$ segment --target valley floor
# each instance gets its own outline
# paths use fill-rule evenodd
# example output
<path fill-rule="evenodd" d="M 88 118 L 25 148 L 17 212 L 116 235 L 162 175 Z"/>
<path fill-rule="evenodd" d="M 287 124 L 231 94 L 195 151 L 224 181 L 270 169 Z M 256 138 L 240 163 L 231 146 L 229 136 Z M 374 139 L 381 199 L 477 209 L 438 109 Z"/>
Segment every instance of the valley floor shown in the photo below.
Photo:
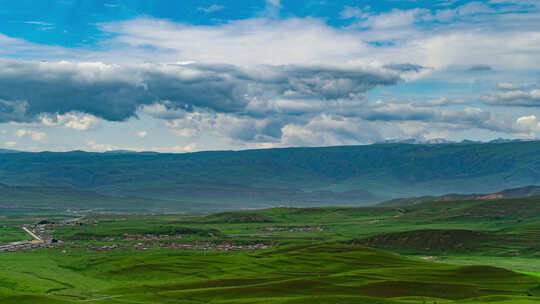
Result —
<path fill-rule="evenodd" d="M 75 217 L 60 213 L 34 214 L 0 214 L 0 228 L 11 236 L 0 242 L 27 241 L 28 236 L 19 232 L 24 224 L 38 237 L 47 236 L 60 240 L 60 246 L 0 253 L 0 303 L 266 303 L 392 303 L 396 304 L 435 303 L 540 303 L 540 214 L 537 209 L 539 198 L 514 200 L 426 203 L 402 207 L 343 208 L 278 208 L 255 211 L 221 213 L 201 216 L 122 214 L 91 214 Z M 504 216 L 499 213 L 504 206 Z"/>

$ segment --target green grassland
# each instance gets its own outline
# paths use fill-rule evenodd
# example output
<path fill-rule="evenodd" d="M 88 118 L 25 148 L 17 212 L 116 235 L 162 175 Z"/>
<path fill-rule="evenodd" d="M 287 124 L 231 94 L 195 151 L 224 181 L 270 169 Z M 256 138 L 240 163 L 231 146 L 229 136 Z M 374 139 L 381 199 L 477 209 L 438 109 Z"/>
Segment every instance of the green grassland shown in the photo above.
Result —
<path fill-rule="evenodd" d="M 28 252 L 2 256 L 2 274 L 12 274 L 0 277 L 0 293 L 4 303 L 24 303 L 25 298 L 29 303 L 68 303 L 110 297 L 99 302 L 108 303 L 306 303 L 316 300 L 325 303 L 409 303 L 439 302 L 478 303 L 474 301 L 532 303 L 537 299 L 540 278 L 489 266 L 456 266 L 415 260 L 368 248 L 333 243 L 289 246 L 257 252 L 216 253 L 168 252 L 153 250 L 138 252 L 127 250 L 88 254 L 80 249 L 70 249 L 63 253 L 59 249 L 44 251 Z M 488 300 L 494 296 L 496 301 Z"/>
<path fill-rule="evenodd" d="M 54 236 L 67 243 L 62 247 L 0 254 L 0 303 L 269 303 L 393 303 L 397 304 L 444 303 L 540 303 L 540 218 L 540 197 L 497 200 L 469 200 L 422 203 L 397 207 L 369 207 L 281 208 L 202 215 L 154 214 L 85 214 L 85 225 L 49 227 Z M 76 216 L 43 210 L 4 210 L 0 218 L 0 234 L 17 234 L 19 224 L 42 220 L 57 221 Z M 230 244 L 245 245 L 264 244 L 269 248 L 258 250 L 177 249 L 172 244 Z M 182 235 L 179 239 L 160 240 L 139 245 L 145 241 L 125 239 L 125 235 Z M 117 246 L 109 251 L 99 251 L 100 246 Z"/>

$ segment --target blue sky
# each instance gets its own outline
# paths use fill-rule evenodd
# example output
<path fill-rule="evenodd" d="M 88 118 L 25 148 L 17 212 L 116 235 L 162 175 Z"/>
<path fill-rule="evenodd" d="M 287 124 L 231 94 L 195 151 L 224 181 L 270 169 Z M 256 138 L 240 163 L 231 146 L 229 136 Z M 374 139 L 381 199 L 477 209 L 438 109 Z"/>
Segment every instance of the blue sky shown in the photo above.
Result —
<path fill-rule="evenodd" d="M 204 150 L 363 144 L 396 139 L 488 140 L 499 137 L 533 139 L 540 133 L 540 10 L 538 0 L 450 1 L 295 1 L 291 0 L 231 1 L 91 1 L 59 0 L 55 1 L 0 1 L 0 147 L 33 151 L 51 150 L 60 151 L 79 149 L 91 151 L 122 149 L 186 152 Z"/>

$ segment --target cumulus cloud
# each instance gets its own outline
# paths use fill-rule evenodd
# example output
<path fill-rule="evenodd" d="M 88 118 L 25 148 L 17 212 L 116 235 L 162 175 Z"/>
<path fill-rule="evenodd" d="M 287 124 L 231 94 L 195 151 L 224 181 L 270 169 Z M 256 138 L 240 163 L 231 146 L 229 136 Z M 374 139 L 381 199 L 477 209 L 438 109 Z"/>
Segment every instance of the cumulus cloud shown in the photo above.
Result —
<path fill-rule="evenodd" d="M 503 84 L 504 89 L 495 92 L 485 96 L 482 99 L 483 102 L 487 104 L 501 106 L 507 106 L 530 107 L 540 107 L 540 90 L 538 89 L 527 90 L 515 89 L 509 89 L 512 87 L 507 84 Z"/>
<path fill-rule="evenodd" d="M 86 139 L 88 140 L 85 140 L 86 149 L 89 151 L 100 152 L 104 152 L 109 151 L 118 150 L 118 147 L 114 146 L 114 145 L 98 143 L 93 140 L 92 140 Z"/>
<path fill-rule="evenodd" d="M 148 134 L 146 131 L 139 131 L 141 132 L 137 132 L 135 135 L 139 138 L 146 138 Z"/>
<path fill-rule="evenodd" d="M 47 134 L 42 132 L 33 130 L 25 129 L 18 129 L 14 134 L 14 136 L 21 137 L 27 137 L 31 139 L 33 141 L 43 143 L 47 143 L 48 139 L 48 138 Z"/>
<path fill-rule="evenodd" d="M 472 107 L 466 107 L 462 109 L 445 109 L 441 106 L 464 104 L 460 101 L 454 101 L 442 98 L 438 100 L 418 101 L 380 100 L 376 102 L 371 102 L 365 99 L 349 100 L 337 100 L 321 103 L 294 103 L 294 109 L 285 99 L 257 106 L 258 112 L 238 114 L 232 113 L 213 113 L 197 109 L 193 112 L 185 112 L 175 111 L 175 116 L 169 118 L 167 125 L 175 134 L 187 138 L 194 138 L 204 134 L 238 143 L 266 143 L 275 146 L 300 145 L 323 145 L 365 143 L 383 140 L 388 136 L 395 136 L 401 131 L 403 135 L 410 135 L 413 128 L 416 136 L 423 137 L 441 133 L 445 130 L 481 129 L 496 132 L 514 133 L 520 132 L 513 124 L 485 110 Z M 393 129 L 388 135 L 384 132 Z"/>
<path fill-rule="evenodd" d="M 0 60 L 0 122 L 32 122 L 87 131 L 97 126 L 100 120 L 121 121 L 140 115 L 150 115 L 164 120 L 167 127 L 185 140 L 208 134 L 233 141 L 273 146 L 300 144 L 342 144 L 371 142 L 391 137 L 407 136 L 434 137 L 448 130 L 476 129 L 508 133 L 522 132 L 526 120 L 504 119 L 489 112 L 489 108 L 464 107 L 463 96 L 449 95 L 445 98 L 426 100 L 393 100 L 367 101 L 366 92 L 378 86 L 387 86 L 440 71 L 457 82 L 464 82 L 462 75 L 472 83 L 492 75 L 483 71 L 517 71 L 535 69 L 540 43 L 538 14 L 520 12 L 507 5 L 475 2 L 454 7 L 455 1 L 438 2 L 453 5 L 434 12 L 422 9 L 398 10 L 376 13 L 368 7 L 346 7 L 340 15 L 353 25 L 346 28 L 332 27 L 317 18 L 275 18 L 281 6 L 280 1 L 267 1 L 266 12 L 252 19 L 231 21 L 212 26 L 187 24 L 145 17 L 96 25 L 111 38 L 99 43 L 104 49 L 89 50 L 42 46 L 0 35 L 0 56 L 47 59 L 41 62 L 35 61 Z M 533 106 L 538 103 L 536 90 L 508 83 L 499 83 L 495 92 L 482 98 L 485 104 Z M 220 7 L 201 7 L 200 12 L 217 11 Z M 114 148 L 94 143 L 94 149 Z M 184 152 L 187 147 L 180 145 L 173 149 Z M 57 57 L 72 61 L 54 61 Z"/>
<path fill-rule="evenodd" d="M 362 144 L 370 143 L 382 140 L 383 136 L 379 126 L 373 123 L 361 119 L 350 117 L 342 117 L 322 114 L 313 118 L 304 124 L 295 123 L 284 126 L 282 130 L 283 134 L 282 143 L 285 146 L 320 146 L 339 145 Z"/>
<path fill-rule="evenodd" d="M 532 138 L 535 138 L 537 133 L 540 132 L 540 123 L 535 115 L 531 115 L 529 116 L 525 116 L 519 117 L 516 121 L 516 123 L 518 127 L 521 131 L 525 133 L 525 136 Z"/>
<path fill-rule="evenodd" d="M 54 115 L 49 114 L 45 113 L 45 114 L 40 115 L 39 120 L 44 126 L 61 126 L 67 128 L 73 129 L 79 131 L 85 131 L 94 127 L 100 123 L 100 119 L 91 114 L 75 113 L 58 114 Z"/>
<path fill-rule="evenodd" d="M 360 7 L 345 6 L 343 10 L 340 12 L 340 16 L 345 19 L 358 18 L 365 18 L 369 16 L 369 6 L 368 6 L 363 9 L 359 8 Z"/>
<path fill-rule="evenodd" d="M 359 23 L 359 26 L 366 27 L 374 29 L 387 29 L 406 26 L 413 24 L 418 21 L 419 17 L 429 12 L 429 10 L 416 8 L 415 9 L 405 10 L 394 9 L 389 12 L 381 14 L 375 14 L 368 16 L 366 20 Z"/>
<path fill-rule="evenodd" d="M 184 113 L 181 118 L 176 118 L 168 121 L 167 126 L 178 136 L 189 138 L 196 137 L 202 134 L 207 134 L 233 141 L 248 142 L 275 142 L 280 140 L 281 136 L 281 128 L 286 124 L 292 120 L 297 120 L 294 118 L 287 117 L 263 118 L 265 117 L 258 118 L 222 113 L 213 113 L 203 112 Z"/>
<path fill-rule="evenodd" d="M 517 90 L 522 88 L 523 87 L 519 85 L 514 83 L 508 82 L 501 82 L 497 83 L 497 89 L 502 90 Z"/>
<path fill-rule="evenodd" d="M 400 81 L 400 76 L 396 73 L 372 69 L 356 69 L 320 66 L 261 66 L 256 69 L 249 69 L 228 65 L 170 64 L 113 65 L 101 63 L 67 62 L 33 62 L 10 60 L 0 60 L 0 91 L 4 100 L 0 105 L 6 108 L 2 115 L 4 121 L 29 119 L 37 115 L 50 114 L 44 121 L 50 124 L 62 124 L 67 127 L 83 130 L 96 123 L 96 117 L 112 121 L 121 121 L 133 116 L 139 107 L 166 100 L 169 108 L 191 109 L 196 107 L 224 113 L 238 113 L 243 111 L 252 99 L 267 100 L 282 96 L 290 100 L 305 99 L 336 100 L 353 98 L 377 86 L 392 85 Z M 76 116 L 73 112 L 90 114 L 91 116 Z"/>
<path fill-rule="evenodd" d="M 523 116 L 518 118 L 516 122 L 520 126 L 526 127 L 526 128 L 535 130 L 540 129 L 539 126 L 537 119 L 535 115 L 532 115 L 528 116 Z"/>

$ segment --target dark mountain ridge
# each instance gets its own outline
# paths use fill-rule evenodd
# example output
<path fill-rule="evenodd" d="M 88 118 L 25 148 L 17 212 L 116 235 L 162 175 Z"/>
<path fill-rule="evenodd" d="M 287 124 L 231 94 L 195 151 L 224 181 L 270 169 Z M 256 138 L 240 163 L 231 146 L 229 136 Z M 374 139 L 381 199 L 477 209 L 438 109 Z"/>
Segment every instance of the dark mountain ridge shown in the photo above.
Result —
<path fill-rule="evenodd" d="M 361 204 L 378 202 L 393 198 L 423 195 L 441 195 L 447 193 L 493 193 L 509 188 L 540 184 L 540 142 L 525 142 L 470 144 L 380 144 L 361 146 L 351 146 L 203 152 L 183 154 L 138 153 L 91 153 L 78 151 L 61 153 L 52 152 L 0 154 L 0 182 L 9 185 L 64 187 L 96 191 L 100 193 L 197 202 L 243 202 L 247 208 L 251 202 L 279 205 L 283 203 L 330 204 Z"/>

